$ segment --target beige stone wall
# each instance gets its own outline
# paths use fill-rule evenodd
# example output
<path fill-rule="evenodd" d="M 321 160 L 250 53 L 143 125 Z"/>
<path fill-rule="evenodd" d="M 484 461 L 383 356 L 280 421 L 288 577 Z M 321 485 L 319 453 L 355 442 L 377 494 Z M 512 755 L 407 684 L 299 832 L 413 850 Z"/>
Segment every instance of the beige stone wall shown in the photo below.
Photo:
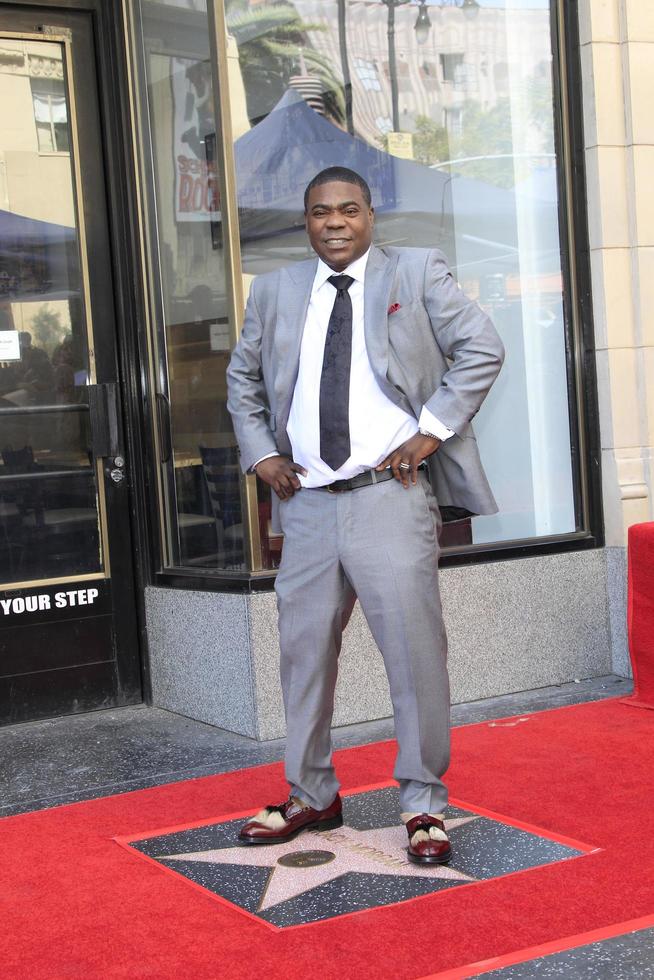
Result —
<path fill-rule="evenodd" d="M 626 529 L 633 523 L 654 519 L 652 464 L 654 460 L 654 101 L 654 3 L 650 0 L 580 0 L 580 30 L 588 195 L 588 210 L 600 412 L 604 505 L 607 546 L 620 547 L 626 543 Z"/>

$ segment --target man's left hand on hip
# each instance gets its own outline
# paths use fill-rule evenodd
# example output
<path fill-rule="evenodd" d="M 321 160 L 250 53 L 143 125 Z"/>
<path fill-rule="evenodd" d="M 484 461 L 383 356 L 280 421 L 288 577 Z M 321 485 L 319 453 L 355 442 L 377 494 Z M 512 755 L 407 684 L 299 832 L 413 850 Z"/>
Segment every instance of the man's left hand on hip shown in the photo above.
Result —
<path fill-rule="evenodd" d="M 417 483 L 418 468 L 421 462 L 435 452 L 441 444 L 441 440 L 430 436 L 426 436 L 418 432 L 398 447 L 380 463 L 376 467 L 376 471 L 381 471 L 390 466 L 394 476 L 406 488 Z"/>

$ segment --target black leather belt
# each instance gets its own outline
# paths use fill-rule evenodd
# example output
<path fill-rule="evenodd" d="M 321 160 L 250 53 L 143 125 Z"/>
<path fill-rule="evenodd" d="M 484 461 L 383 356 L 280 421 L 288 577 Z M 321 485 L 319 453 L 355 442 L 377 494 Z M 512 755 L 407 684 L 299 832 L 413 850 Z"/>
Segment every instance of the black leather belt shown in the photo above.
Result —
<path fill-rule="evenodd" d="M 394 478 L 392 470 L 388 468 L 380 472 L 373 469 L 368 470 L 349 479 L 337 480 L 330 484 L 309 489 L 325 491 L 331 493 L 339 493 L 348 491 L 386 481 Z M 426 465 L 422 462 L 417 469 L 421 470 L 426 469 Z"/>

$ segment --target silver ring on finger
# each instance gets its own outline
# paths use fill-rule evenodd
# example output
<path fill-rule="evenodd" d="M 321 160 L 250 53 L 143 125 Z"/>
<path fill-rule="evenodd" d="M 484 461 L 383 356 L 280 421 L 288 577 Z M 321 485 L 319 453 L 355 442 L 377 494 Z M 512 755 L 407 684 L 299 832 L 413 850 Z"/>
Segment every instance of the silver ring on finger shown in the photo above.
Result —
<path fill-rule="evenodd" d="M 411 464 L 405 461 L 401 461 L 399 464 L 399 468 L 404 469 L 409 469 L 411 468 Z"/>

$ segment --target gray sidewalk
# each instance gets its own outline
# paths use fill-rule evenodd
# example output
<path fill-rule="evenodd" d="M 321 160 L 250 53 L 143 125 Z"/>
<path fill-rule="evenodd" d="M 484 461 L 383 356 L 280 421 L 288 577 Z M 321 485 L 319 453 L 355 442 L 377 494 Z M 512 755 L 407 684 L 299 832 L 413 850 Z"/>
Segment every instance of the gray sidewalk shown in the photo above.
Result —
<path fill-rule="evenodd" d="M 0 817 L 15 814 L 278 761 L 283 757 L 284 739 L 261 743 L 166 711 L 144 706 L 94 712 L 0 729 Z M 452 706 L 452 718 L 454 726 L 628 694 L 633 682 L 614 675 L 608 676 Z M 394 737 L 392 719 L 383 720 L 335 729 L 333 737 L 335 748 L 359 745 Z"/>

